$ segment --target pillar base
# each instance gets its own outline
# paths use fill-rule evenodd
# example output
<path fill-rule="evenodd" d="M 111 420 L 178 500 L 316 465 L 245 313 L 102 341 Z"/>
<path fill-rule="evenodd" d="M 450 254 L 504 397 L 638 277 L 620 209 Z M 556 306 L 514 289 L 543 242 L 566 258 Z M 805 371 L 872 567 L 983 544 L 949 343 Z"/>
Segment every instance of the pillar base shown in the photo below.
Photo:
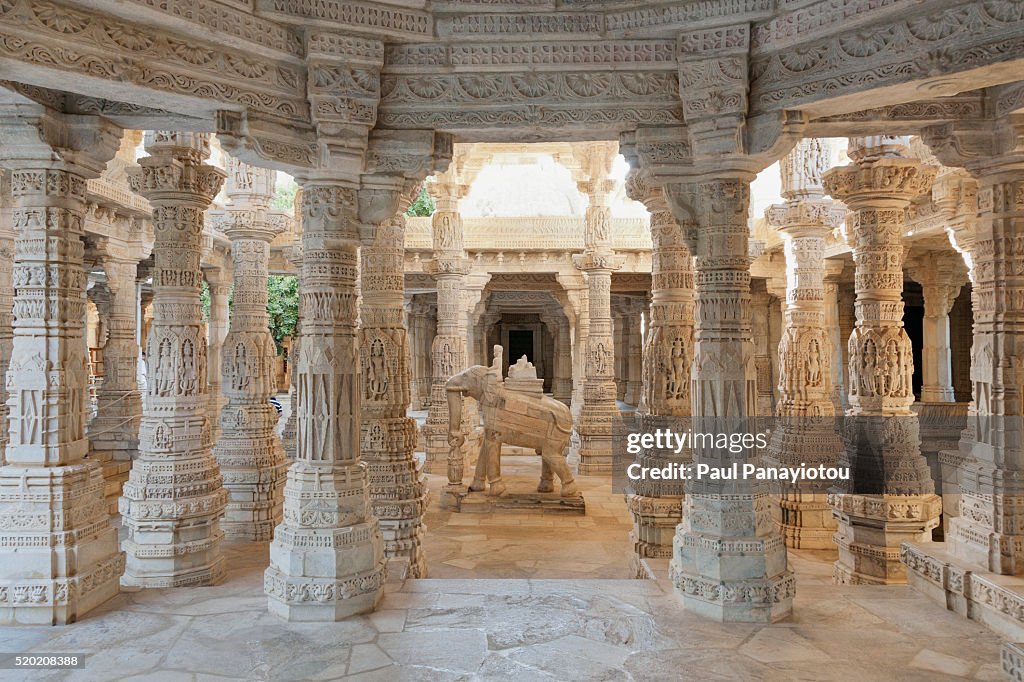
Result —
<path fill-rule="evenodd" d="M 445 486 L 441 493 L 440 500 L 440 508 L 456 511 L 461 511 L 462 502 L 469 492 L 468 486 L 462 485 L 449 485 Z"/>
<path fill-rule="evenodd" d="M 687 496 L 687 507 L 673 543 L 673 557 L 670 563 L 670 577 L 676 592 L 686 609 L 720 622 L 773 623 L 791 615 L 795 586 L 795 575 L 788 569 L 786 549 L 781 537 L 774 533 L 769 517 L 771 500 L 764 494 L 729 493 L 693 495 Z"/>
<path fill-rule="evenodd" d="M 0 575 L 6 578 L 0 581 L 0 624 L 60 625 L 74 622 L 118 593 L 120 577 L 125 568 L 125 554 L 119 550 L 116 531 L 111 524 L 103 497 L 104 480 L 98 462 L 84 461 L 72 465 L 53 467 L 26 467 L 9 465 L 0 468 L 0 517 L 7 522 L 0 529 Z"/>
<path fill-rule="evenodd" d="M 839 557 L 834 567 L 833 578 L 837 584 L 860 584 L 877 585 L 906 584 L 907 578 L 904 565 L 900 562 L 899 547 L 902 542 L 930 541 L 932 529 L 938 526 L 942 502 L 940 497 L 934 494 L 918 495 L 844 495 L 829 495 L 829 501 L 839 524 L 834 538 L 839 548 Z"/>
<path fill-rule="evenodd" d="M 284 575 L 272 566 L 265 573 L 265 591 L 268 596 L 268 609 L 270 613 L 289 622 L 337 622 L 352 616 L 373 612 L 383 597 L 383 587 L 386 577 L 386 565 L 382 560 L 373 571 L 360 575 L 350 576 L 340 580 L 325 578 L 297 577 Z"/>
<path fill-rule="evenodd" d="M 792 603 L 795 592 L 795 575 L 788 570 L 777 576 L 767 579 L 737 580 L 714 580 L 679 572 L 672 563 L 670 567 L 670 576 L 676 592 L 685 609 L 709 619 L 724 623 L 756 623 L 771 624 L 785 619 L 792 615 Z"/>
<path fill-rule="evenodd" d="M 630 534 L 630 541 L 638 558 L 656 558 L 667 559 L 673 556 L 673 539 L 682 515 L 682 497 L 650 497 L 633 494 L 627 496 L 626 504 L 633 518 L 633 528 Z"/>

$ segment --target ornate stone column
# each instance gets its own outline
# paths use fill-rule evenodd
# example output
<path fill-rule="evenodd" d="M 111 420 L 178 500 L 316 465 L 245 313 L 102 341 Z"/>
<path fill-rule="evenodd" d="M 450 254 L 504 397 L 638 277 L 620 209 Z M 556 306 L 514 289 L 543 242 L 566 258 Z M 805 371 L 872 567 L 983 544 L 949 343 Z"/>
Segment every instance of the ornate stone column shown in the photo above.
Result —
<path fill-rule="evenodd" d="M 296 325 L 288 352 L 291 379 L 290 410 L 289 415 L 282 430 L 281 439 L 286 458 L 290 461 L 295 459 L 297 444 L 297 412 L 296 407 L 298 379 L 298 364 L 297 360 L 301 351 L 301 329 L 302 321 L 301 298 L 301 273 L 303 265 L 301 242 L 292 246 L 288 253 L 289 260 L 295 268 L 296 276 L 299 280 L 298 290 L 299 294 L 299 306 Z M 295 211 L 299 212 L 301 205 L 301 189 L 296 198 L 297 204 Z"/>
<path fill-rule="evenodd" d="M 405 212 L 421 185 L 415 181 L 401 190 L 383 191 L 400 197 L 396 209 L 391 198 L 382 202 L 389 208 L 372 212 L 371 222 L 377 225 L 374 238 L 365 244 L 362 251 L 362 304 L 360 338 L 360 360 L 362 378 L 362 453 L 368 472 L 373 513 L 379 520 L 390 573 L 398 573 L 400 561 L 407 577 L 426 578 L 426 562 L 422 547 L 424 528 L 423 521 L 428 495 L 421 466 L 414 456 L 417 437 L 416 421 L 406 416 L 410 402 L 409 334 L 403 324 Z M 360 202 L 373 205 L 373 190 L 366 188 L 360 190 Z M 367 211 L 361 209 L 361 218 L 365 218 Z"/>
<path fill-rule="evenodd" d="M 845 219 L 846 209 L 839 203 L 825 198 L 821 175 L 829 168 L 831 153 L 826 142 L 808 137 L 800 142 L 781 163 L 783 204 L 772 206 L 766 213 L 767 222 L 783 235 L 786 270 L 786 286 L 783 333 L 778 353 L 780 399 L 775 413 L 780 417 L 772 434 L 768 459 L 779 466 L 835 466 L 842 444 L 835 430 L 832 390 L 834 355 L 831 327 L 826 323 L 824 250 L 826 236 Z M 836 526 L 825 494 L 793 491 L 782 495 L 779 506 L 772 511 L 787 547 L 831 550 Z"/>
<path fill-rule="evenodd" d="M 949 314 L 967 278 L 967 269 L 962 257 L 955 252 L 941 253 L 933 251 L 907 262 L 907 273 L 922 286 L 924 305 L 922 365 L 922 381 L 920 403 L 945 403 L 956 402 L 952 379 L 952 367 Z"/>
<path fill-rule="evenodd" d="M 631 197 L 644 203 L 650 212 L 652 243 L 652 297 L 642 371 L 643 383 L 638 430 L 643 433 L 653 433 L 658 429 L 688 427 L 691 413 L 691 367 L 694 349 L 694 282 L 693 259 L 686 241 L 695 224 L 679 225 L 670 211 L 662 190 L 640 171 L 634 171 L 626 184 Z M 627 497 L 627 504 L 633 519 L 631 537 L 637 560 L 652 558 L 671 558 L 676 527 L 681 520 L 684 491 L 683 482 L 643 480 L 634 483 L 632 494 Z M 692 454 L 688 449 L 678 455 L 674 451 L 650 448 L 636 456 L 641 466 L 662 467 L 669 463 L 690 461 Z"/>
<path fill-rule="evenodd" d="M 223 182 L 224 171 L 202 163 L 209 155 L 209 136 L 189 133 L 148 132 L 144 141 L 149 156 L 139 160 L 139 168 L 130 170 L 129 180 L 133 190 L 148 199 L 153 209 L 154 232 L 153 320 L 147 343 L 147 387 L 140 430 L 139 454 L 124 486 L 119 508 L 127 535 L 123 545 L 128 557 L 123 585 L 161 587 L 213 584 L 222 580 L 225 570 L 220 545 L 223 535 L 219 525 L 228 498 L 216 461 L 211 454 L 211 425 L 208 419 L 207 366 L 207 340 L 203 337 L 200 304 L 202 273 L 200 265 L 204 213 Z"/>
<path fill-rule="evenodd" d="M 225 404 L 224 394 L 222 389 L 223 371 L 222 363 L 224 342 L 229 329 L 229 300 L 231 293 L 231 283 L 226 280 L 214 279 L 208 282 L 210 301 L 210 313 L 207 327 L 209 340 L 208 412 L 207 416 L 211 426 L 211 442 L 215 444 L 220 441 L 221 433 L 220 415 Z"/>
<path fill-rule="evenodd" d="M 835 414 L 843 414 L 846 384 L 842 351 L 845 347 L 841 330 L 840 293 L 841 286 L 838 278 L 843 270 L 843 263 L 838 261 L 825 261 L 825 275 L 823 284 L 824 300 L 824 326 L 830 340 L 833 351 L 831 374 L 832 394 L 831 399 Z"/>
<path fill-rule="evenodd" d="M 271 613 L 293 621 L 333 621 L 374 609 L 382 594 L 386 566 L 379 524 L 370 509 L 367 467 L 360 459 L 361 395 L 356 286 L 359 266 L 359 241 L 356 180 L 300 179 L 303 190 L 302 344 L 298 360 L 296 404 L 298 431 L 296 460 L 288 470 L 283 523 L 276 529 L 264 582 Z"/>
<path fill-rule="evenodd" d="M 1024 276 L 1024 158 L 1024 120 L 1012 114 L 998 119 L 937 126 L 922 130 L 922 138 L 945 166 L 963 166 L 977 181 L 977 220 L 973 242 L 967 229 L 956 230 L 956 245 L 970 252 L 974 323 L 971 361 L 972 402 L 959 448 L 963 461 L 959 470 L 960 514 L 950 521 L 946 540 L 955 558 L 964 561 L 958 568 L 989 571 L 1005 575 L 1024 575 L 1024 350 Z M 966 186 L 960 202 L 970 204 Z"/>
<path fill-rule="evenodd" d="M 837 495 L 831 500 L 839 527 L 835 537 L 840 549 L 833 577 L 840 583 L 888 584 L 906 582 L 905 571 L 899 560 L 900 541 L 929 540 L 932 529 L 938 524 L 941 507 L 925 460 L 920 453 L 919 421 L 910 408 L 914 400 L 911 384 L 913 365 L 911 342 L 903 327 L 903 271 L 905 210 L 913 198 L 929 190 L 937 170 L 906 157 L 906 138 L 851 138 L 848 154 L 854 163 L 825 173 L 825 186 L 830 195 L 845 202 L 852 212 L 847 220 L 855 264 L 856 326 L 848 342 L 850 406 L 844 426 L 845 456 L 851 468 L 851 494 Z"/>
<path fill-rule="evenodd" d="M 12 355 L 7 374 L 9 422 L 5 464 L 0 473 L 0 624 L 69 624 L 116 594 L 124 562 L 104 499 L 104 482 L 100 463 L 86 458 L 85 414 L 88 386 L 87 357 L 83 354 L 86 274 L 83 270 L 83 226 L 87 178 L 97 178 L 118 148 L 120 130 L 101 119 L 87 116 L 65 116 L 10 94 L 0 97 L 0 162 L 9 172 L 13 205 L 9 215 L 17 233 L 12 276 L 15 288 Z"/>
<path fill-rule="evenodd" d="M 463 229 L 457 203 L 466 189 L 457 179 L 453 168 L 428 185 L 437 206 L 432 218 L 433 234 L 433 256 L 426 269 L 435 277 L 437 289 L 437 331 L 432 343 L 431 352 L 433 370 L 429 411 L 424 429 L 427 465 L 432 472 L 446 471 L 448 482 L 441 506 L 458 506 L 458 499 L 469 490 L 462 483 L 465 466 L 465 448 L 450 447 L 448 441 L 449 413 L 445 386 L 448 379 L 466 367 L 466 340 L 462 330 L 465 319 L 463 292 L 464 279 L 471 269 L 463 251 Z M 463 418 L 463 431 L 468 432 L 472 425 Z"/>
<path fill-rule="evenodd" d="M 14 295 L 13 274 L 16 234 L 13 222 L 13 206 L 10 183 L 11 177 L 10 172 L 0 171 L 0 377 L 4 377 L 4 381 L 0 383 L 0 466 L 4 464 L 8 439 L 7 417 L 8 413 L 7 400 L 9 396 L 6 384 L 7 371 L 10 363 L 13 344 L 13 330 L 14 318 L 13 311 Z"/>
<path fill-rule="evenodd" d="M 752 339 L 748 231 L 749 184 L 756 174 L 741 165 L 730 173 L 721 171 L 690 183 L 667 184 L 677 218 L 696 222 L 696 346 L 693 363 L 692 402 L 694 431 L 718 433 L 750 432 L 754 427 L 751 418 L 756 415 L 756 371 Z M 750 480 L 741 483 L 704 479 L 687 481 L 684 513 L 674 538 L 670 577 L 686 608 L 719 621 L 773 622 L 790 614 L 796 579 L 787 567 L 785 546 L 771 519 L 771 500 L 762 484 Z M 759 459 L 755 449 L 732 454 L 726 449 L 694 447 L 694 460 L 722 470 Z"/>
<path fill-rule="evenodd" d="M 271 540 L 275 527 L 282 521 L 283 488 L 286 472 L 285 453 L 276 429 L 279 416 L 268 400 L 276 391 L 275 370 L 276 348 L 270 332 L 267 312 L 270 245 L 280 228 L 269 219 L 270 203 L 274 195 L 276 172 L 242 163 L 229 155 L 227 162 L 227 195 L 230 202 L 224 211 L 223 229 L 231 242 L 233 283 L 232 310 L 229 329 L 221 349 L 222 392 L 227 401 L 219 416 L 221 435 L 213 451 L 221 471 L 229 498 L 221 528 L 229 537 L 258 542 Z"/>
<path fill-rule="evenodd" d="M 627 361 L 628 375 L 624 400 L 627 404 L 635 406 L 639 404 L 642 391 L 642 353 L 643 349 L 642 326 L 641 322 L 642 310 L 640 301 L 633 299 L 628 308 L 628 315 L 625 319 L 626 323 L 627 347 Z"/>
<path fill-rule="evenodd" d="M 91 455 L 102 461 L 113 460 L 130 461 L 137 455 L 139 444 L 138 437 L 142 408 L 142 399 L 137 383 L 139 348 L 136 338 L 137 305 L 136 261 L 113 257 L 103 259 L 107 295 L 104 300 L 96 299 L 101 315 L 105 318 L 108 337 L 103 353 L 105 375 L 98 392 L 98 407 L 96 416 L 88 425 L 87 433 L 89 438 Z"/>
<path fill-rule="evenodd" d="M 756 414 L 760 416 L 767 416 L 773 414 L 773 397 L 771 357 L 769 353 L 770 348 L 769 335 L 769 320 L 772 297 L 765 288 L 751 291 L 752 336 L 755 352 L 754 358 L 756 371 Z M 756 285 L 764 287 L 760 281 Z"/>
<path fill-rule="evenodd" d="M 573 387 L 572 358 L 571 348 L 570 327 L 568 319 L 559 311 L 554 315 L 553 328 L 555 335 L 555 361 L 552 393 L 554 398 L 570 406 Z"/>
<path fill-rule="evenodd" d="M 575 260 L 577 267 L 586 273 L 588 293 L 588 325 L 585 355 L 585 378 L 583 386 L 583 404 L 577 423 L 580 446 L 579 474 L 609 473 L 612 465 L 612 425 L 619 412 L 616 405 L 615 360 L 611 304 L 611 274 L 622 265 L 621 259 L 612 252 L 610 195 L 615 183 L 608 178 L 617 152 L 617 143 L 588 143 L 581 148 L 586 179 L 580 183 L 580 190 L 590 198 L 585 217 L 585 252 Z"/>

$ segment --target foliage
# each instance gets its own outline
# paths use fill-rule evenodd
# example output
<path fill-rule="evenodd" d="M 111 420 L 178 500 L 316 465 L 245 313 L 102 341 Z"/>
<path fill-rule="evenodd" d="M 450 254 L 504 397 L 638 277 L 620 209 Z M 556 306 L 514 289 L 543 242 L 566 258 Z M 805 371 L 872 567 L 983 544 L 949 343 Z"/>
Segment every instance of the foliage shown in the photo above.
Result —
<path fill-rule="evenodd" d="M 415 200 L 411 203 L 407 211 L 406 215 L 412 217 L 428 217 L 432 215 L 436 209 L 435 203 L 426 190 L 425 186 L 422 186 L 418 195 Z"/>
<path fill-rule="evenodd" d="M 276 188 L 276 193 L 270 205 L 274 208 L 289 211 L 293 211 L 298 187 L 297 183 L 290 178 L 283 181 L 278 181 Z"/>
<path fill-rule="evenodd" d="M 203 319 L 208 321 L 210 319 L 211 309 L 211 297 L 208 283 L 204 279 L 202 282 L 200 296 L 200 300 Z"/>
<path fill-rule="evenodd" d="M 283 351 L 282 340 L 293 334 L 296 330 L 298 319 L 298 279 L 293 276 L 269 276 L 268 281 L 268 304 L 267 309 L 269 320 L 269 325 L 279 356 Z"/>

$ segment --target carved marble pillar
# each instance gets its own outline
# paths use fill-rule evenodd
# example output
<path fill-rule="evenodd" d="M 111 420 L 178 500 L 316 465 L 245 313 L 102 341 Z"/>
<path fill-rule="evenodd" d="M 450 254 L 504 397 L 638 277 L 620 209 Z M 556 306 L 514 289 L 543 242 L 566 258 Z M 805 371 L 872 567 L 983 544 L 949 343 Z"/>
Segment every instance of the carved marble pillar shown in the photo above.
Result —
<path fill-rule="evenodd" d="M 122 584 L 143 587 L 165 587 L 213 584 L 223 579 L 225 568 L 220 546 L 223 535 L 219 525 L 228 497 L 216 461 L 212 456 L 211 425 L 208 418 L 207 367 L 207 342 L 204 338 L 200 302 L 202 274 L 200 264 L 204 212 L 223 183 L 224 171 L 202 163 L 209 154 L 209 136 L 189 133 L 149 132 L 144 139 L 148 154 L 128 176 L 133 190 L 148 199 L 153 208 L 154 231 L 153 320 L 147 344 L 147 386 L 140 429 L 139 451 L 118 505 L 127 534 L 123 544 L 128 556 Z"/>
<path fill-rule="evenodd" d="M 773 411 L 773 398 L 771 358 L 769 352 L 769 323 L 770 307 L 772 298 L 764 288 L 751 292 L 752 335 L 755 352 L 754 358 L 756 371 L 756 414 L 762 416 L 772 415 Z"/>
<path fill-rule="evenodd" d="M 730 174 L 665 187 L 673 199 L 671 206 L 681 220 L 696 220 L 696 346 L 693 364 L 692 399 L 695 432 L 749 432 L 753 427 L 749 418 L 756 414 L 756 374 L 751 324 L 748 211 L 751 171 L 737 170 Z M 773 622 L 790 614 L 796 581 L 787 567 L 786 548 L 771 519 L 771 499 L 760 483 L 748 480 L 740 485 L 727 481 L 702 479 L 687 481 L 684 514 L 674 539 L 670 575 L 685 608 L 720 621 Z M 758 459 L 755 450 L 732 454 L 727 450 L 696 447 L 693 460 L 719 469 Z"/>
<path fill-rule="evenodd" d="M 334 621 L 374 609 L 382 596 L 385 573 L 384 549 L 378 521 L 371 513 L 367 469 L 360 456 L 361 387 L 357 324 L 358 309 L 356 289 L 359 266 L 359 243 L 356 182 L 300 179 L 303 190 L 302 344 L 298 360 L 296 403 L 298 430 L 296 459 L 289 469 L 285 488 L 284 519 L 275 531 L 264 583 L 270 612 L 291 621 Z"/>
<path fill-rule="evenodd" d="M 103 265 L 106 276 L 106 300 L 96 302 L 104 319 L 109 336 L 103 349 L 104 379 L 99 389 L 97 414 L 87 427 L 91 456 L 103 461 L 115 460 L 130 461 L 137 455 L 139 445 L 138 437 L 142 408 L 142 399 L 137 383 L 139 348 L 136 337 L 137 306 L 136 261 L 109 257 L 104 259 Z"/>
<path fill-rule="evenodd" d="M 0 471 L 0 624 L 69 624 L 116 594 L 124 562 L 104 499 L 104 482 L 100 462 L 85 458 L 88 448 L 85 430 L 88 373 L 87 356 L 83 354 L 86 274 L 83 270 L 83 228 L 87 178 L 97 178 L 118 147 L 120 130 L 103 120 L 86 116 L 64 116 L 7 94 L 0 105 L 0 164 L 10 171 L 11 224 L 17 233 L 12 275 L 15 288 L 12 355 L 7 374 L 9 418 L 6 462 Z"/>
<path fill-rule="evenodd" d="M 639 404 L 642 391 L 642 358 L 643 344 L 641 319 L 642 315 L 640 301 L 632 300 L 628 310 L 628 315 L 625 319 L 626 323 L 627 381 L 624 400 L 627 404 L 635 406 Z"/>
<path fill-rule="evenodd" d="M 835 466 L 842 444 L 835 430 L 832 382 L 835 350 L 832 331 L 838 325 L 828 326 L 825 299 L 825 237 L 845 219 L 846 207 L 825 197 L 821 177 L 829 167 L 831 153 L 825 141 L 809 138 L 799 142 L 781 164 L 783 204 L 772 206 L 766 213 L 767 222 L 783 235 L 786 272 L 784 327 L 778 354 L 780 400 L 775 413 L 780 417 L 772 434 L 767 460 L 778 466 Z M 811 493 L 794 490 L 783 494 L 772 515 L 788 547 L 831 550 L 836 526 L 825 493 Z"/>
<path fill-rule="evenodd" d="M 934 251 L 907 263 L 908 274 L 921 285 L 924 301 L 921 403 L 946 403 L 955 402 L 955 393 L 953 388 L 949 314 L 967 278 L 967 269 L 962 257 L 954 252 L 940 253 Z"/>
<path fill-rule="evenodd" d="M 616 399 L 614 334 L 611 305 L 611 274 L 622 266 L 622 259 L 612 252 L 610 195 L 614 185 L 609 176 L 617 150 L 617 143 L 592 143 L 585 146 L 583 153 L 587 180 L 578 184 L 590 201 L 585 213 L 585 252 L 575 260 L 577 267 L 587 274 L 588 321 L 585 351 L 585 378 L 583 386 L 583 405 L 576 424 L 580 441 L 579 474 L 609 473 L 612 466 L 612 425 L 618 414 Z"/>
<path fill-rule="evenodd" d="M 424 430 L 427 465 L 432 472 L 446 471 L 448 481 L 442 501 L 443 507 L 457 507 L 459 499 L 469 490 L 463 484 L 466 449 L 448 445 L 449 417 L 446 383 L 449 378 L 466 367 L 466 338 L 462 332 L 465 322 L 465 309 L 463 295 L 464 280 L 470 269 L 463 251 L 463 226 L 457 203 L 466 189 L 454 179 L 454 171 L 450 170 L 428 185 L 436 201 L 436 210 L 432 217 L 433 237 L 433 257 L 426 268 L 436 279 L 437 295 L 437 330 L 431 346 L 432 374 L 430 405 Z M 467 432 L 472 426 L 463 418 L 463 431 Z"/>
<path fill-rule="evenodd" d="M 841 262 L 826 261 L 825 277 L 823 282 L 824 304 L 824 327 L 832 347 L 833 355 L 831 366 L 832 401 L 834 414 L 842 414 L 844 409 L 843 404 L 846 384 L 842 349 L 846 346 L 842 341 L 840 302 L 840 284 L 837 278 L 843 269 Z"/>
<path fill-rule="evenodd" d="M 850 494 L 834 495 L 832 502 L 839 529 L 835 537 L 840 549 L 833 577 L 840 583 L 888 584 L 906 582 L 905 568 L 899 561 L 899 542 L 930 539 L 932 529 L 938 524 L 941 507 L 925 458 L 920 453 L 919 421 L 910 408 L 914 400 L 911 384 L 913 361 L 911 343 L 903 326 L 903 271 L 905 210 L 913 198 L 929 190 L 937 170 L 906 157 L 906 138 L 851 138 L 848 153 L 854 163 L 825 173 L 825 186 L 830 195 L 845 202 L 851 210 L 847 223 L 855 262 L 856 326 L 848 342 L 850 407 L 844 425 L 845 457 L 851 468 Z"/>
<path fill-rule="evenodd" d="M 14 297 L 13 272 L 16 234 L 13 223 L 13 209 L 10 182 L 10 172 L 0 171 L 0 377 L 6 378 L 13 346 L 13 328 L 14 320 L 13 309 Z M 9 396 L 5 380 L 0 383 L 0 465 L 4 464 L 8 438 L 7 418 L 8 412 L 7 400 Z"/>
<path fill-rule="evenodd" d="M 276 347 L 270 333 L 267 311 L 270 243 L 279 232 L 279 227 L 269 219 L 270 203 L 274 195 L 276 172 L 246 164 L 228 156 L 226 186 L 229 203 L 224 210 L 223 230 L 231 242 L 233 283 L 231 323 L 221 350 L 221 391 L 227 400 L 219 415 L 221 434 L 212 452 L 220 467 L 229 499 L 221 525 L 228 537 L 257 542 L 269 541 L 282 518 L 283 490 L 286 473 L 285 453 L 276 429 L 279 415 L 268 400 L 276 391 Z"/>
<path fill-rule="evenodd" d="M 631 197 L 644 202 L 651 214 L 652 251 L 652 297 L 642 371 L 643 385 L 638 430 L 643 433 L 653 433 L 658 429 L 688 427 L 691 413 L 691 366 L 694 348 L 694 283 L 693 260 L 686 240 L 693 223 L 681 226 L 670 212 L 660 188 L 651 184 L 640 173 L 632 173 L 627 185 Z M 630 538 L 638 560 L 649 558 L 671 558 L 676 528 L 681 519 L 684 490 L 683 481 L 636 481 L 626 503 L 634 521 Z M 687 449 L 677 455 L 674 451 L 649 448 L 636 455 L 640 466 L 660 467 L 677 462 L 688 462 L 693 454 Z"/>
<path fill-rule="evenodd" d="M 556 312 L 552 329 L 555 335 L 554 343 L 555 353 L 554 377 L 552 384 L 552 396 L 567 405 L 571 405 L 572 387 L 573 381 L 571 343 L 569 320 L 560 312 Z"/>
<path fill-rule="evenodd" d="M 291 247 L 288 254 L 289 259 L 296 271 L 296 276 L 299 280 L 298 290 L 299 294 L 299 302 L 296 326 L 294 330 L 288 352 L 291 390 L 290 395 L 290 410 L 289 415 L 282 430 L 281 439 L 286 458 L 290 461 L 296 457 L 297 437 L 297 412 L 296 407 L 298 379 L 298 359 L 300 355 L 302 338 L 301 331 L 302 322 L 301 295 L 302 248 L 300 243 Z M 297 202 L 301 202 L 301 195 L 297 193 Z"/>
<path fill-rule="evenodd" d="M 939 126 L 922 131 L 922 137 L 946 166 L 964 166 L 977 182 L 977 210 L 973 240 L 966 227 L 956 230 L 954 244 L 970 253 L 974 322 L 970 373 L 973 395 L 967 425 L 960 440 L 959 454 L 959 515 L 950 520 L 947 541 L 954 556 L 967 562 L 957 568 L 985 570 L 1004 575 L 1024 576 L 1024 306 L 1024 179 L 1024 123 L 1018 114 L 991 121 Z M 961 193 L 960 203 L 969 205 L 972 199 Z"/>
<path fill-rule="evenodd" d="M 231 293 L 231 282 L 216 280 L 208 282 L 210 301 L 210 313 L 207 326 L 208 332 L 209 357 L 208 388 L 208 418 L 211 428 L 211 442 L 216 444 L 222 435 L 220 416 L 226 401 L 222 390 L 223 372 L 222 362 L 224 342 L 229 330 L 229 300 Z"/>
<path fill-rule="evenodd" d="M 615 387 L 616 401 L 624 401 L 626 390 L 626 385 L 628 380 L 626 338 L 626 332 L 623 314 L 619 302 L 612 305 L 613 352 L 615 368 L 613 372 Z"/>
<path fill-rule="evenodd" d="M 416 578 L 426 578 L 426 562 L 422 546 L 424 531 L 423 519 L 428 495 L 421 466 L 414 456 L 417 437 L 416 421 L 406 416 L 410 402 L 409 337 L 403 322 L 405 212 L 421 184 L 406 188 L 398 205 L 398 213 L 377 226 L 374 238 L 362 248 L 362 304 L 360 338 L 362 385 L 362 454 L 367 466 L 373 513 L 379 520 L 388 562 L 407 561 L 406 576 Z M 389 572 L 397 571 L 389 562 Z"/>

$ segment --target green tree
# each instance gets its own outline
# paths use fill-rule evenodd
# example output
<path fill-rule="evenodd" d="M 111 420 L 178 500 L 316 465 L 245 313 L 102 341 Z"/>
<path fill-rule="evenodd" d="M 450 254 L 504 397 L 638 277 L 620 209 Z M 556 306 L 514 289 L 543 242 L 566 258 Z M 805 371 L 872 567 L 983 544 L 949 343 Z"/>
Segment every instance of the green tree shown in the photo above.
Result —
<path fill-rule="evenodd" d="M 200 296 L 201 309 L 204 320 L 209 320 L 211 312 L 211 298 L 209 286 L 205 279 L 202 280 Z"/>
<path fill-rule="evenodd" d="M 268 302 L 267 309 L 269 320 L 269 325 L 279 356 L 283 351 L 282 340 L 295 332 L 298 321 L 298 279 L 293 276 L 269 276 L 268 281 Z"/>
<path fill-rule="evenodd" d="M 293 179 L 288 179 L 277 183 L 275 195 L 270 204 L 274 208 L 290 211 L 294 210 L 295 199 L 298 188 L 297 184 Z"/>
<path fill-rule="evenodd" d="M 428 217 L 432 215 L 436 209 L 435 203 L 426 190 L 425 186 L 421 186 L 419 194 L 416 198 L 410 205 L 407 211 L 406 215 L 412 217 Z"/>

